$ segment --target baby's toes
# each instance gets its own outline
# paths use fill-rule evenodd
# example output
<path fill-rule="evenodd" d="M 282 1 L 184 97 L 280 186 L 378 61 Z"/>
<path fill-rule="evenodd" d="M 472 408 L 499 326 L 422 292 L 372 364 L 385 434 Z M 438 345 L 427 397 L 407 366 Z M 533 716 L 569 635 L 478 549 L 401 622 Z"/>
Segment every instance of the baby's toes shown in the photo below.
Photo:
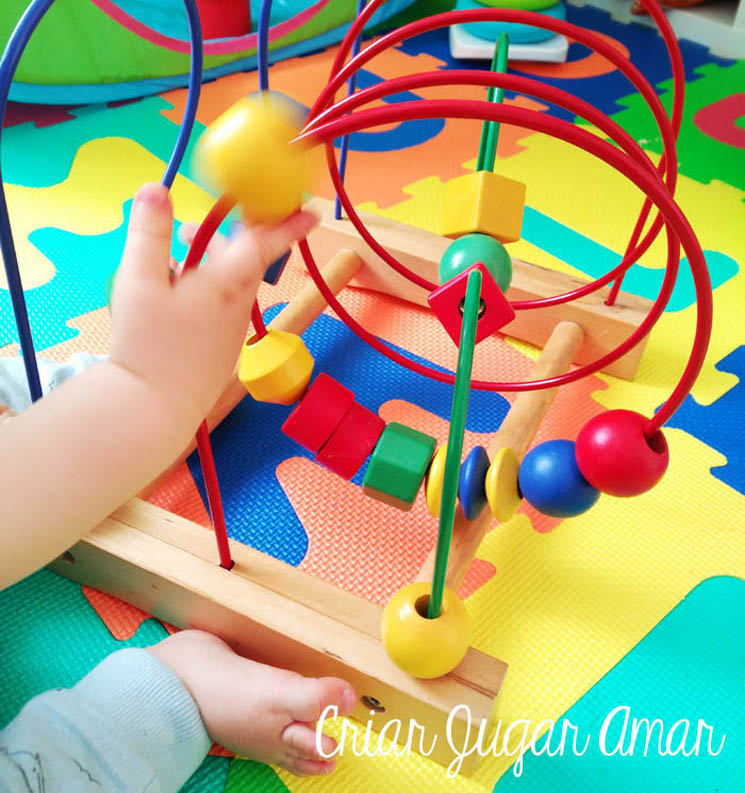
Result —
<path fill-rule="evenodd" d="M 318 720 L 326 709 L 331 706 L 337 706 L 339 715 L 349 715 L 354 710 L 357 701 L 356 694 L 349 684 L 338 678 L 326 677 L 317 679 L 307 678 L 298 679 L 289 696 L 288 707 L 293 720 L 303 722 L 314 722 Z"/>
<path fill-rule="evenodd" d="M 291 750 L 292 754 L 301 758 L 319 761 L 323 761 L 333 756 L 337 747 L 337 742 L 332 738 L 322 733 L 317 736 L 316 729 L 310 725 L 294 722 L 285 728 L 282 735 L 282 740 L 286 747 Z"/>

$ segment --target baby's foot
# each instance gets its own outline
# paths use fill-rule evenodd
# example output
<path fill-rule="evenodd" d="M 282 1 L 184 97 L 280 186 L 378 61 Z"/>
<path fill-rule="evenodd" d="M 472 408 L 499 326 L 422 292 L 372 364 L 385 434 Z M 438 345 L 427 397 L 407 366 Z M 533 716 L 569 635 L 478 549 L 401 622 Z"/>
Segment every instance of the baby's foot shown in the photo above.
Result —
<path fill-rule="evenodd" d="M 182 631 L 150 648 L 150 652 L 178 675 L 195 700 L 210 737 L 228 749 L 257 761 L 279 765 L 300 776 L 331 773 L 335 764 L 326 758 L 336 749 L 336 740 L 323 734 L 317 742 L 315 724 L 326 707 L 336 704 L 340 715 L 349 715 L 356 705 L 356 696 L 351 686 L 337 678 L 306 678 L 298 674 L 242 658 L 234 653 L 223 641 L 200 631 Z"/>

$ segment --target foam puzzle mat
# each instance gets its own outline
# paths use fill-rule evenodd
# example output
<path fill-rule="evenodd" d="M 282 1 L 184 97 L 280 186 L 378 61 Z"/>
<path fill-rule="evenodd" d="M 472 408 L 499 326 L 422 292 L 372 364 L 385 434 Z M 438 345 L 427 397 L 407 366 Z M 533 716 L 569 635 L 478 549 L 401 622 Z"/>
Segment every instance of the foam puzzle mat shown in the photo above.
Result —
<path fill-rule="evenodd" d="M 681 41 L 686 70 L 686 109 L 679 144 L 680 175 L 677 196 L 704 248 L 714 288 L 714 328 L 709 354 L 693 393 L 667 426 L 671 468 L 657 489 L 631 500 L 603 497 L 589 513 L 567 520 L 548 518 L 523 505 L 511 521 L 489 531 L 461 590 L 473 623 L 473 645 L 510 663 L 498 714 L 503 724 L 568 719 L 586 733 L 597 732 L 607 713 L 624 705 L 634 717 L 659 718 L 668 731 L 681 719 L 704 719 L 725 742 L 717 756 L 605 756 L 594 743 L 584 756 L 527 753 L 517 766 L 518 735 L 499 756 L 485 757 L 473 777 L 448 779 L 444 769 L 420 757 L 342 757 L 332 777 L 297 779 L 283 771 L 219 753 L 211 754 L 185 787 L 187 793 L 454 791 L 603 791 L 607 793 L 741 791 L 745 756 L 745 407 L 745 221 L 745 62 L 721 60 L 693 42 Z M 159 179 L 184 108 L 185 91 L 178 90 L 124 104 L 57 109 L 10 106 L 3 137 L 3 171 L 35 340 L 44 357 L 62 361 L 79 351 L 106 353 L 110 328 L 104 287 L 121 253 L 132 195 L 141 182 Z M 437 528 L 421 496 L 406 514 L 363 496 L 360 473 L 349 483 L 332 476 L 279 431 L 289 409 L 245 399 L 212 435 L 231 536 L 380 604 L 413 577 L 434 542 Z M 500 134 L 496 171 L 528 184 L 523 240 L 508 247 L 513 255 L 566 272 L 595 277 L 618 263 L 643 199 L 633 187 L 592 157 L 542 135 L 506 126 Z M 165 636 L 170 627 L 108 596 L 42 571 L 0 594 L 0 725 L 8 722 L 27 699 L 48 688 L 71 685 L 106 655 L 123 646 L 145 646 Z M 463 121 L 413 121 L 351 136 L 347 184 L 355 206 L 438 232 L 445 182 L 474 168 L 481 125 Z M 586 420 L 607 408 L 630 407 L 651 415 L 669 392 L 686 361 L 695 322 L 691 275 L 680 279 L 666 312 L 649 339 L 635 382 L 598 374 L 561 389 L 536 439 L 574 438 Z M 375 411 L 446 440 L 450 389 L 397 367 L 362 343 L 329 311 L 303 335 L 317 365 L 355 391 L 358 401 Z M 655 157 L 661 150 L 651 116 L 619 73 L 575 42 L 564 65 L 513 64 L 514 71 L 540 77 L 596 105 L 629 131 Z M 455 348 L 429 312 L 382 296 L 346 289 L 341 301 L 375 335 L 437 366 L 454 367 Z M 620 24 L 596 9 L 568 6 L 568 20 L 614 38 L 669 105 L 671 82 L 662 41 L 647 26 Z M 373 60 L 360 76 L 362 86 L 410 72 L 453 67 L 444 30 L 409 41 Z M 273 65 L 272 86 L 308 106 L 327 79 L 333 49 Z M 155 503 L 208 525 L 202 476 L 194 455 L 151 497 Z M 538 351 L 494 336 L 478 347 L 475 376 L 523 379 Z M 236 99 L 257 87 L 256 73 L 239 73 L 204 85 L 196 133 Z M 497 429 L 513 396 L 474 392 L 467 422 L 466 451 Z M 186 159 L 173 191 L 177 223 L 201 220 L 212 200 Z M 646 297 L 657 294 L 664 254 L 659 240 L 626 278 L 624 289 Z M 278 287 L 262 286 L 261 303 L 270 319 L 306 279 L 295 256 Z M 5 283 L 0 279 L 0 355 L 17 355 L 17 340 Z M 509 91 L 505 101 L 566 117 L 566 112 Z M 428 89 L 404 99 L 448 96 L 447 89 Z M 481 90 L 462 86 L 459 97 L 481 99 Z M 332 198 L 329 183 L 322 183 L 317 193 Z M 185 249 L 174 241 L 173 254 L 181 259 Z"/>

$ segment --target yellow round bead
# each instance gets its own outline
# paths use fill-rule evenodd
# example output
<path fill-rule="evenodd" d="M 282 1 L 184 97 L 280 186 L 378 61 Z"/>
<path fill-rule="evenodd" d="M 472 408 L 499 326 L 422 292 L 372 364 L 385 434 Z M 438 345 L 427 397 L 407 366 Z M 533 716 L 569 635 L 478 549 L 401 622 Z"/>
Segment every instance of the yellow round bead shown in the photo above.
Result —
<path fill-rule="evenodd" d="M 506 447 L 499 450 L 492 461 L 486 475 L 485 486 L 488 503 L 495 518 L 502 523 L 511 519 L 520 503 L 521 499 L 518 489 L 518 478 L 519 462 L 514 452 L 511 448 Z"/>
<path fill-rule="evenodd" d="M 469 619 L 465 606 L 451 589 L 445 589 L 441 614 L 435 620 L 426 617 L 431 585 L 427 582 L 418 582 L 409 585 L 398 591 L 389 601 L 383 611 L 381 625 L 382 642 L 389 656 L 398 667 L 414 677 L 428 679 L 439 677 L 452 671 L 464 658 L 469 646 Z"/>
<path fill-rule="evenodd" d="M 239 378 L 253 398 L 260 401 L 289 405 L 297 401 L 304 394 L 312 375 L 314 360 L 300 336 L 279 330 L 269 329 L 266 335 L 260 339 L 247 341 L 242 350 L 238 373 Z"/>
<path fill-rule="evenodd" d="M 430 514 L 436 517 L 440 515 L 446 458 L 447 452 L 447 443 L 444 443 L 436 452 L 431 462 L 426 476 L 425 493 L 427 507 Z"/>
<path fill-rule="evenodd" d="M 241 206 L 246 220 L 252 223 L 279 222 L 300 208 L 304 195 L 310 188 L 313 170 L 308 148 L 304 145 L 291 142 L 301 129 L 302 122 L 297 109 L 286 99 L 276 94 L 262 93 L 243 98 L 237 102 L 211 125 L 200 139 L 197 150 L 197 161 L 206 179 L 234 197 Z"/>

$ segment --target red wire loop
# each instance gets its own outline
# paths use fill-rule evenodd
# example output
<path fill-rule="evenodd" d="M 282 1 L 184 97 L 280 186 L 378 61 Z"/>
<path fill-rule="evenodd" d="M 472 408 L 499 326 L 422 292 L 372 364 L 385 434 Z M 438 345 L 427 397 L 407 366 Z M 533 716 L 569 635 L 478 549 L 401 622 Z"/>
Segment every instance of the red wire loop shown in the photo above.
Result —
<path fill-rule="evenodd" d="M 409 102 L 359 111 L 315 128 L 308 134 L 327 141 L 366 128 L 414 119 L 451 117 L 499 121 L 546 133 L 579 147 L 605 161 L 636 184 L 664 214 L 668 241 L 668 261 L 661 291 L 648 316 L 634 333 L 614 350 L 589 365 L 556 377 L 527 383 L 496 383 L 474 382 L 473 387 L 487 390 L 520 391 L 559 386 L 571 382 L 601 369 L 624 355 L 648 333 L 663 311 L 674 286 L 678 264 L 678 239 L 682 242 L 689 260 L 697 296 L 698 316 L 693 350 L 684 374 L 676 389 L 660 411 L 647 425 L 650 435 L 659 428 L 684 398 L 702 365 L 711 329 L 711 287 L 704 257 L 697 239 L 685 217 L 656 173 L 641 165 L 624 152 L 581 127 L 525 108 L 462 100 L 430 100 L 426 102 Z M 413 370 L 437 380 L 452 383 L 454 376 L 410 360 L 383 344 L 362 328 L 342 307 L 322 279 L 305 240 L 300 247 L 311 275 L 329 304 L 344 322 L 370 345 L 393 360 Z"/>
<path fill-rule="evenodd" d="M 646 252 L 664 225 L 668 244 L 666 272 L 659 294 L 644 322 L 619 346 L 591 364 L 559 376 L 538 381 L 506 383 L 473 382 L 475 388 L 498 391 L 522 391 L 563 385 L 600 370 L 626 353 L 648 333 L 664 311 L 677 277 L 680 241 L 684 247 L 693 277 L 697 300 L 697 321 L 692 351 L 684 371 L 671 395 L 644 429 L 649 437 L 662 426 L 685 398 L 702 366 L 711 331 L 712 293 L 704 256 L 693 231 L 672 197 L 677 179 L 675 140 L 681 125 L 684 83 L 683 61 L 669 22 L 654 0 L 642 0 L 660 29 L 670 56 L 674 83 L 673 116 L 669 120 L 651 84 L 612 45 L 595 34 L 564 21 L 529 12 L 506 9 L 481 9 L 474 11 L 452 11 L 413 22 L 383 36 L 344 65 L 355 38 L 385 0 L 372 0 L 351 26 L 336 55 L 328 83 L 315 102 L 301 138 L 325 143 L 331 178 L 350 221 L 376 254 L 415 284 L 429 290 L 435 285 L 407 269 L 378 244 L 359 218 L 345 190 L 338 169 L 333 143 L 334 138 L 362 129 L 407 120 L 453 117 L 505 122 L 555 136 L 600 158 L 631 180 L 645 193 L 645 199 L 621 263 L 598 279 L 566 294 L 512 303 L 515 309 L 523 310 L 555 305 L 586 295 L 614 281 L 606 302 L 613 303 L 625 272 Z M 571 37 L 603 56 L 628 78 L 649 105 L 663 139 L 663 154 L 656 169 L 640 146 L 621 128 L 589 104 L 561 90 L 521 76 L 465 70 L 408 75 L 373 86 L 333 104 L 335 94 L 350 76 L 378 54 L 411 36 L 453 24 L 480 20 L 514 22 L 536 26 Z M 584 129 L 555 118 L 521 108 L 459 100 L 428 100 L 358 110 L 367 103 L 406 90 L 453 83 L 457 84 L 501 86 L 553 102 L 588 120 L 622 148 L 618 149 Z M 325 283 L 305 239 L 299 245 L 309 272 L 330 306 L 345 323 L 370 346 L 405 367 L 436 380 L 453 383 L 454 375 L 413 361 L 374 337 L 349 315 Z M 185 266 L 199 262 L 213 233 L 234 203 L 224 195 L 206 217 L 189 252 Z M 258 305 L 254 305 L 252 314 L 258 335 L 265 333 Z M 659 211 L 643 239 L 639 241 L 653 205 Z"/>
<path fill-rule="evenodd" d="M 230 570 L 234 563 L 231 556 L 224 513 L 212 447 L 207 422 L 203 421 L 198 428 L 196 438 L 198 454 L 203 475 L 210 513 L 215 535 L 221 567 Z M 227 196 L 223 196 L 216 202 L 202 222 L 190 246 L 181 271 L 182 275 L 189 270 L 198 266 L 210 241 L 235 202 Z"/>
<path fill-rule="evenodd" d="M 395 270 L 424 288 L 433 286 L 401 265 L 372 238 L 352 206 L 341 182 L 332 143 L 331 128 L 337 135 L 364 127 L 342 123 L 339 115 L 374 99 L 373 92 L 366 88 L 364 100 L 351 98 L 329 109 L 335 94 L 349 77 L 377 54 L 411 36 L 451 24 L 480 20 L 521 22 L 568 35 L 599 53 L 617 67 L 642 94 L 655 118 L 664 142 L 664 153 L 658 165 L 659 185 L 673 193 L 677 175 L 677 161 L 674 142 L 681 125 L 684 84 L 682 56 L 667 18 L 654 0 L 643 0 L 663 36 L 673 71 L 674 93 L 672 119 L 668 120 L 657 96 L 648 81 L 607 42 L 593 34 L 562 21 L 529 12 L 499 9 L 448 12 L 411 23 L 379 39 L 343 66 L 356 37 L 384 0 L 372 0 L 350 28 L 338 51 L 331 70 L 329 82 L 313 105 L 306 133 L 319 130 L 320 117 L 336 119 L 325 131 L 328 165 L 340 200 L 356 229 L 375 252 Z M 646 431 L 650 436 L 668 419 L 689 391 L 702 365 L 711 330 L 711 287 L 702 253 L 699 260 L 694 250 L 701 247 L 688 227 L 692 238 L 686 240 L 696 260 L 689 259 L 697 294 L 697 324 L 692 351 L 687 365 L 675 389 L 656 416 L 647 422 Z M 621 263 L 606 275 L 570 293 L 514 304 L 514 308 L 525 309 L 558 304 L 587 294 L 616 279 L 606 302 L 613 304 L 624 274 L 650 246 L 663 226 L 663 213 L 659 202 L 665 203 L 664 197 L 658 197 L 658 214 L 642 242 L 638 242 L 653 203 L 647 195 Z M 590 373 L 587 369 L 606 365 L 610 356 L 618 357 L 643 338 L 662 313 L 672 290 L 677 273 L 678 241 L 668 222 L 668 260 L 666 274 L 660 293 L 646 321 L 618 348 L 592 365 L 569 374 L 572 380 Z M 382 352 L 415 370 L 420 367 L 379 342 L 358 325 L 331 295 L 330 305 L 355 332 Z M 550 387 L 547 382 L 505 384 L 473 384 L 489 387 L 508 386 L 500 390 L 522 390 L 526 387 Z M 403 89 L 405 77 L 376 88 L 378 98 Z M 315 268 L 319 288 L 322 280 L 306 242 L 300 247 L 312 276 Z M 386 116 L 362 111 L 371 126 Z M 442 373 L 424 367 L 423 374 L 443 380 Z M 419 114 L 414 111 L 408 118 L 431 118 L 433 114 Z M 405 120 L 402 114 L 389 117 L 390 122 Z M 577 145 L 570 133 L 564 139 Z M 526 82 L 518 89 L 524 92 L 529 87 Z M 608 163 L 610 158 L 592 151 Z M 564 95 L 558 104 L 568 105 Z M 412 80 L 423 79 L 425 75 L 416 75 Z M 666 185 L 660 179 L 667 176 Z"/>

